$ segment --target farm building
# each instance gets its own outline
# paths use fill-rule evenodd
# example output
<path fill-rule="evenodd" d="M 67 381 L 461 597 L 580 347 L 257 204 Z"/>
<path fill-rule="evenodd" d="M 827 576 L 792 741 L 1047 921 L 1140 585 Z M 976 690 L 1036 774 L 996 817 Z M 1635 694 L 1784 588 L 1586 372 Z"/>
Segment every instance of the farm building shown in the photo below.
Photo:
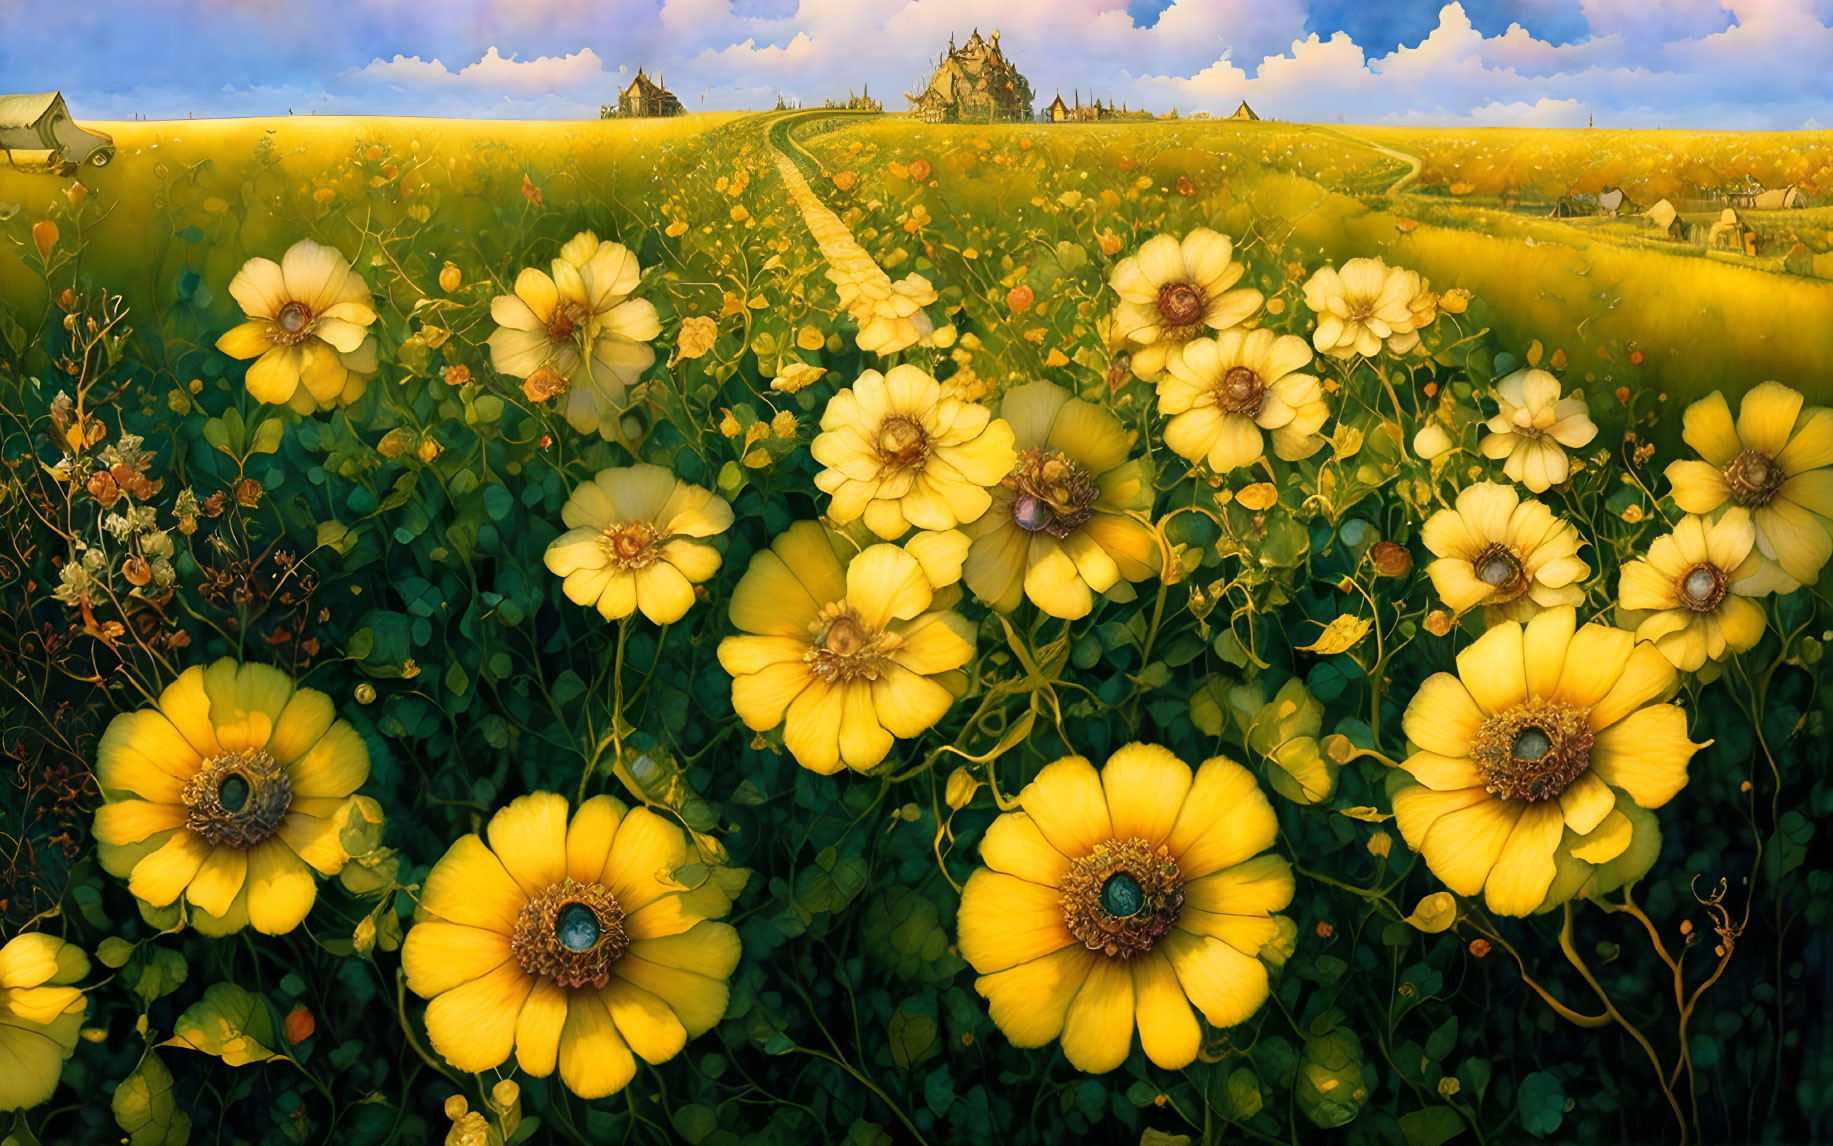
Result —
<path fill-rule="evenodd" d="M 1046 109 L 1045 116 L 1048 121 L 1054 123 L 1068 122 L 1070 118 L 1070 107 L 1062 100 L 1059 88 L 1052 102 Z"/>
<path fill-rule="evenodd" d="M 1636 205 L 1629 200 L 1621 187 L 1607 189 L 1597 197 L 1598 212 L 1603 215 L 1612 216 L 1633 212 Z"/>
<path fill-rule="evenodd" d="M 59 92 L 0 96 L 0 160 L 22 168 L 69 173 L 85 161 L 96 166 L 104 165 L 113 157 L 115 149 L 112 136 L 82 128 L 73 121 Z"/>
<path fill-rule="evenodd" d="M 1032 119 L 1032 91 L 1028 82 L 1001 50 L 998 30 L 984 40 L 976 29 L 966 44 L 957 49 L 951 36 L 949 51 L 939 59 L 937 67 L 927 86 L 919 93 L 907 95 L 913 113 L 925 122 L 1023 122 Z"/>
<path fill-rule="evenodd" d="M 1780 188 L 1764 188 L 1750 180 L 1747 185 L 1729 194 L 1726 199 L 1731 206 L 1763 210 L 1794 209 L 1807 207 L 1807 196 L 1799 186 L 1791 185 Z"/>
<path fill-rule="evenodd" d="M 1235 111 L 1227 118 L 1233 120 L 1258 121 L 1261 117 L 1243 100 Z"/>
<path fill-rule="evenodd" d="M 1727 207 L 1722 212 L 1719 220 L 1713 224 L 1707 236 L 1708 248 L 1726 250 L 1750 256 L 1756 255 L 1756 234 L 1745 223 L 1735 208 Z"/>
<path fill-rule="evenodd" d="M 1669 200 L 1663 198 L 1650 208 L 1645 217 L 1654 225 L 1664 238 L 1678 241 L 1686 239 L 1685 225 L 1681 219 L 1679 213 Z"/>
<path fill-rule="evenodd" d="M 678 98 L 666 89 L 660 76 L 652 81 L 640 67 L 631 84 L 620 92 L 617 108 L 601 107 L 601 118 L 628 118 L 684 115 L 684 110 Z"/>

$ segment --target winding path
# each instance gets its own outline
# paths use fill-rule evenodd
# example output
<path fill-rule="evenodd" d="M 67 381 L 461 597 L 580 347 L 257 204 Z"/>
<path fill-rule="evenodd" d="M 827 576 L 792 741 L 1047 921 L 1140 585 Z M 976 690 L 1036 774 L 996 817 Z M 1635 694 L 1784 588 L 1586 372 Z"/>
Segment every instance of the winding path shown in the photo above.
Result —
<path fill-rule="evenodd" d="M 1384 145 L 1333 127 L 1320 125 L 1322 130 L 1341 139 L 1376 151 L 1389 157 L 1408 164 L 1409 169 L 1382 193 L 1390 197 L 1398 194 L 1416 179 L 1423 167 L 1423 160 L 1419 157 Z"/>

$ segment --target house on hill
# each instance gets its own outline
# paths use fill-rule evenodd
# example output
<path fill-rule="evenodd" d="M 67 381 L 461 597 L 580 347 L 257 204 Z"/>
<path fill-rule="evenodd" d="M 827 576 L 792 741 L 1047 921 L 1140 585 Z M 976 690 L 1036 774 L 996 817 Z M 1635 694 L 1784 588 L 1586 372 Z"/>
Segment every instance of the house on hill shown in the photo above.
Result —
<path fill-rule="evenodd" d="M 1645 216 L 1659 231 L 1661 237 L 1676 241 L 1684 240 L 1686 236 L 1685 226 L 1676 209 L 1669 200 L 1663 198 L 1651 207 Z"/>
<path fill-rule="evenodd" d="M 1048 107 L 1045 114 L 1048 121 L 1054 123 L 1066 122 L 1070 120 L 1070 108 L 1061 98 L 1059 88 L 1052 102 Z"/>
<path fill-rule="evenodd" d="M 601 118 L 626 118 L 672 116 L 684 114 L 684 110 L 678 98 L 663 85 L 661 75 L 652 81 L 641 67 L 628 87 L 620 91 L 617 108 L 601 107 Z"/>
<path fill-rule="evenodd" d="M 1235 111 L 1227 118 L 1231 120 L 1250 121 L 1259 121 L 1261 117 L 1243 100 Z"/>
<path fill-rule="evenodd" d="M 115 147 L 112 135 L 83 128 L 74 122 L 59 92 L 0 96 L 0 160 L 21 168 L 69 174 L 84 162 L 100 167 L 106 164 L 114 157 Z"/>
<path fill-rule="evenodd" d="M 966 44 L 957 49 L 952 38 L 948 52 L 939 59 L 937 67 L 927 86 L 919 93 L 906 94 L 913 114 L 928 123 L 1025 122 L 1032 120 L 1032 91 L 1028 82 L 1001 50 L 998 30 L 984 40 L 976 29 Z"/>

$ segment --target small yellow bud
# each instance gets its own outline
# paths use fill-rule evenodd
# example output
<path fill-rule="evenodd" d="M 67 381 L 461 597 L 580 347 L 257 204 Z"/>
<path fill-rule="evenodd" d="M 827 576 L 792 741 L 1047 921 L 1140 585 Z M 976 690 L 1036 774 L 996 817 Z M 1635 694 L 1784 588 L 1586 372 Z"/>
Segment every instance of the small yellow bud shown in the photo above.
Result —
<path fill-rule="evenodd" d="M 375 701 L 377 694 L 375 687 L 369 683 L 365 682 L 358 685 L 355 691 L 355 698 L 360 704 L 367 705 Z"/>
<path fill-rule="evenodd" d="M 777 438 L 787 440 L 794 439 L 797 435 L 797 424 L 794 416 L 789 410 L 784 410 L 777 413 L 771 421 L 771 430 Z"/>
<path fill-rule="evenodd" d="M 1447 1075 L 1438 1082 L 1437 1089 L 1439 1094 L 1444 1097 L 1449 1098 L 1458 1094 L 1461 1089 L 1461 1084 L 1458 1078 L 1452 1075 Z"/>
<path fill-rule="evenodd" d="M 1377 857 L 1386 858 L 1390 853 L 1393 838 L 1385 831 L 1377 831 L 1370 838 L 1367 845 L 1369 852 Z"/>
<path fill-rule="evenodd" d="M 955 768 L 948 778 L 945 789 L 945 801 L 951 809 L 958 810 L 968 805 L 973 799 L 979 786 L 979 782 L 966 767 Z"/>
<path fill-rule="evenodd" d="M 462 282 L 462 273 L 456 265 L 447 261 L 440 272 L 438 280 L 441 290 L 449 294 L 458 289 Z"/>
<path fill-rule="evenodd" d="M 720 433 L 724 436 L 730 438 L 737 438 L 744 432 L 743 428 L 729 409 L 726 409 L 719 426 Z"/>
<path fill-rule="evenodd" d="M 463 1095 L 455 1094 L 447 1099 L 444 1105 L 444 1112 L 449 1119 L 455 1122 L 463 1118 L 469 1109 L 467 1101 Z"/>

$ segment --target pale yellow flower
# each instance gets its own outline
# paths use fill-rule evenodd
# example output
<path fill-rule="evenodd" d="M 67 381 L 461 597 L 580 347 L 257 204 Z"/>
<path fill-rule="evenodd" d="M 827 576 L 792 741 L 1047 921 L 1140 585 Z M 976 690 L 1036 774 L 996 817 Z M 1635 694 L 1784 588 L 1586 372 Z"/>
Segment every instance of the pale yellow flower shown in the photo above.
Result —
<path fill-rule="evenodd" d="M 940 384 L 920 368 L 905 363 L 883 375 L 871 370 L 829 400 L 810 451 L 826 468 L 816 476 L 816 486 L 833 496 L 828 513 L 838 523 L 862 518 L 875 535 L 888 539 L 900 538 L 910 529 L 943 530 L 978 519 L 992 503 L 988 489 L 1006 476 L 1016 462 L 1012 428 L 980 405 L 942 396 Z"/>
<path fill-rule="evenodd" d="M 1646 557 L 1624 565 L 1619 584 L 1619 602 L 1626 611 L 1651 612 L 1636 628 L 1637 639 L 1651 641 L 1677 669 L 1697 672 L 1706 662 L 1751 649 L 1761 639 L 1767 622 L 1762 608 L 1747 598 L 1763 593 L 1756 575 L 1762 568 L 1762 557 L 1755 552 L 1756 530 L 1748 510 L 1733 506 L 1714 522 L 1693 514 L 1682 519 L 1671 534 L 1655 539 Z"/>
<path fill-rule="evenodd" d="M 1497 383 L 1493 394 L 1501 410 L 1486 423 L 1491 432 L 1483 437 L 1479 448 L 1491 460 L 1504 459 L 1504 473 L 1536 494 L 1565 481 L 1571 468 L 1564 448 L 1580 448 L 1593 440 L 1598 431 L 1582 398 L 1561 398 L 1561 382 L 1551 374 L 1540 369 L 1520 369 Z"/>
<path fill-rule="evenodd" d="M 76 946 L 48 933 L 32 932 L 16 935 L 0 948 L 0 1064 L 0 1111 L 27 1109 L 49 1101 L 57 1088 L 64 1060 L 73 1055 L 88 1002 L 82 989 L 72 985 L 89 973 L 89 958 Z"/>
<path fill-rule="evenodd" d="M 1074 619 L 1090 613 L 1097 593 L 1119 602 L 1135 599 L 1132 583 L 1157 575 L 1157 548 L 1151 528 L 1128 514 L 1151 509 L 1154 493 L 1138 459 L 1128 461 L 1129 443 L 1123 426 L 1112 414 L 1047 381 L 1036 381 L 1005 394 L 999 412 L 1013 428 L 1018 464 L 992 492 L 992 507 L 965 530 L 973 542 L 963 570 L 967 587 L 997 610 L 1010 613 L 1025 597 L 1052 616 Z"/>
<path fill-rule="evenodd" d="M 795 361 L 781 365 L 771 383 L 771 389 L 785 393 L 794 394 L 822 378 L 826 372 L 823 366 Z"/>
<path fill-rule="evenodd" d="M 1417 272 L 1388 266 L 1379 258 L 1353 258 L 1339 268 L 1325 267 L 1315 272 L 1302 288 L 1307 306 L 1319 316 L 1312 343 L 1318 351 L 1343 360 L 1356 356 L 1373 357 L 1385 344 L 1390 353 L 1401 354 L 1418 345 L 1417 329 L 1435 318 L 1436 298 L 1430 299 Z"/>
<path fill-rule="evenodd" d="M 1539 500 L 1521 501 L 1514 486 L 1483 481 L 1459 492 L 1454 508 L 1439 510 L 1424 523 L 1421 540 L 1436 558 L 1426 569 L 1440 598 L 1458 615 L 1483 605 L 1490 625 L 1503 620 L 1525 621 L 1546 607 L 1581 605 L 1585 597 L 1581 585 L 1591 568 L 1576 554 L 1582 540 L 1576 528 L 1558 518 Z"/>
<path fill-rule="evenodd" d="M 363 394 L 367 377 L 376 371 L 376 344 L 364 331 L 377 320 L 369 287 L 336 249 L 308 239 L 294 243 L 278 264 L 266 258 L 249 259 L 230 283 L 229 291 L 249 319 L 218 338 L 216 348 L 236 359 L 257 359 L 245 372 L 249 394 L 264 403 L 287 405 L 301 413 L 354 401 Z"/>
<path fill-rule="evenodd" d="M 1756 548 L 1763 561 L 1748 593 L 1789 592 L 1815 581 L 1833 553 L 1833 459 L 1833 409 L 1804 406 L 1801 393 L 1775 382 L 1765 382 L 1744 395 L 1735 427 L 1724 395 L 1717 391 L 1686 409 L 1681 436 L 1704 460 L 1671 462 L 1666 471 L 1675 502 L 1687 513 L 1708 514 L 1729 503 L 1748 509 L 1756 531 Z"/>
<path fill-rule="evenodd" d="M 1118 263 L 1108 281 L 1121 300 L 1114 316 L 1114 331 L 1138 346 L 1129 360 L 1137 377 L 1149 381 L 1157 379 L 1192 340 L 1212 331 L 1223 331 L 1241 324 L 1262 306 L 1263 296 L 1255 289 L 1231 289 L 1246 269 L 1232 258 L 1232 240 L 1208 228 L 1196 228 L 1180 240 L 1168 234 L 1156 235 L 1141 246 L 1136 254 Z"/>
<path fill-rule="evenodd" d="M 1212 471 L 1223 474 L 1252 464 L 1266 449 L 1262 430 L 1270 430 L 1275 454 L 1288 462 L 1312 456 L 1326 441 L 1317 433 L 1329 416 L 1319 381 L 1313 375 L 1296 372 L 1312 363 L 1312 351 L 1302 338 L 1262 330 L 1232 330 L 1187 344 L 1158 383 L 1158 412 L 1172 416 L 1164 431 L 1165 445 L 1189 461 L 1206 461 Z"/>
<path fill-rule="evenodd" d="M 860 349 L 883 356 L 893 354 L 922 342 L 935 332 L 933 322 L 922 308 L 934 303 L 939 296 L 929 280 L 913 273 L 893 283 L 862 249 L 856 259 L 848 259 L 830 270 L 827 276 L 837 284 L 840 303 L 859 326 L 856 343 Z"/>
<path fill-rule="evenodd" d="M 697 359 L 710 351 L 718 339 L 718 325 L 715 319 L 705 316 L 694 316 L 683 320 L 677 337 L 677 354 L 682 359 Z"/>
<path fill-rule="evenodd" d="M 877 544 L 855 553 L 849 543 L 816 522 L 798 522 L 755 555 L 732 595 L 729 615 L 742 634 L 724 639 L 717 650 L 720 663 L 733 677 L 732 704 L 748 727 L 761 732 L 783 725 L 785 747 L 802 766 L 827 775 L 845 767 L 864 772 L 884 762 L 896 740 L 914 738 L 940 720 L 967 683 L 959 670 L 974 657 L 974 624 L 952 610 L 968 540 L 956 530 L 920 533 L 903 546 Z"/>
<path fill-rule="evenodd" d="M 654 363 L 654 350 L 647 344 L 660 334 L 660 321 L 652 302 L 630 298 L 642 275 L 636 256 L 620 243 L 599 240 L 592 232 L 583 232 L 568 242 L 552 265 L 552 274 L 526 267 L 517 277 L 512 294 L 494 297 L 491 312 L 499 327 L 488 340 L 496 370 L 523 379 L 546 367 L 568 381 L 565 416 L 574 429 L 613 440 L 618 436 L 625 391 Z"/>
<path fill-rule="evenodd" d="M 681 619 L 696 601 L 693 586 L 714 576 L 721 564 L 721 553 L 705 540 L 723 533 L 734 521 L 727 501 L 698 486 L 678 481 L 671 471 L 651 464 L 607 468 L 577 487 L 562 509 L 562 519 L 569 529 L 550 544 L 543 558 L 549 571 L 564 578 L 564 593 L 575 603 L 595 607 L 609 621 L 640 611 L 653 623 L 667 624 Z"/>

